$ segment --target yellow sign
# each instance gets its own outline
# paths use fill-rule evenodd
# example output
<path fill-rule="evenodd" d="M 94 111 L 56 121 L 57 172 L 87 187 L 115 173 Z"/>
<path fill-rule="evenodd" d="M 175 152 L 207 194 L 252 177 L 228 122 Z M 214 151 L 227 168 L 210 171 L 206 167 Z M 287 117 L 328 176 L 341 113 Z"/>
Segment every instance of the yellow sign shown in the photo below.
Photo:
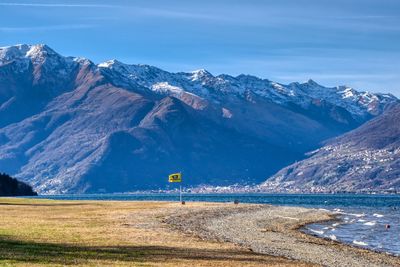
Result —
<path fill-rule="evenodd" d="M 169 175 L 169 182 L 182 182 L 182 174 L 180 173 L 176 173 Z"/>

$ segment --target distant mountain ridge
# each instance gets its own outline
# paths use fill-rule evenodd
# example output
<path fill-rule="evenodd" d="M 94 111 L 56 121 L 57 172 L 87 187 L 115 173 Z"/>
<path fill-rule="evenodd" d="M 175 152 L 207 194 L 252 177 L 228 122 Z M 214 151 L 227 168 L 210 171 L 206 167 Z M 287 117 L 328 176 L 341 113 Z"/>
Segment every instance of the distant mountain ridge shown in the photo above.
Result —
<path fill-rule="evenodd" d="M 330 141 L 323 147 L 311 153 L 311 157 L 284 168 L 265 182 L 261 187 L 265 190 L 278 191 L 302 192 L 306 191 L 311 192 L 352 191 L 358 192 L 379 191 L 400 191 L 400 105 L 395 105 L 383 114 L 369 121 L 358 128 Z"/>
<path fill-rule="evenodd" d="M 232 76 L 226 75 L 215 76 L 204 70 L 187 73 L 170 73 L 149 65 L 129 65 L 113 60 L 96 65 L 88 59 L 61 56 L 46 45 L 18 45 L 0 49 L 0 168 L 30 183 L 41 193 L 100 192 L 114 192 L 165 187 L 165 178 L 168 173 L 178 170 L 184 171 L 187 183 L 191 185 L 206 184 L 227 184 L 239 182 L 258 182 L 290 163 L 303 158 L 303 153 L 319 146 L 320 142 L 355 128 L 370 119 L 382 113 L 388 105 L 398 102 L 397 98 L 389 94 L 376 94 L 358 91 L 345 86 L 326 88 L 312 81 L 285 85 L 247 75 Z"/>

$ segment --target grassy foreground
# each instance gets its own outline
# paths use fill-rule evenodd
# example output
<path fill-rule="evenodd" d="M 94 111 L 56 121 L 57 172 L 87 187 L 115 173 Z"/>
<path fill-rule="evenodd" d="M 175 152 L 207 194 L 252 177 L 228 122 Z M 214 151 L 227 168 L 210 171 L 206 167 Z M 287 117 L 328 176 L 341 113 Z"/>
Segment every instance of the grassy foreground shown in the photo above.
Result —
<path fill-rule="evenodd" d="M 163 220 L 167 215 L 182 211 L 182 209 L 195 211 L 210 205 L 226 205 L 228 204 L 192 203 L 182 206 L 177 203 L 163 202 L 117 202 L 95 201 L 64 201 L 0 198 L 0 266 L 63 266 L 67 265 L 82 266 L 212 266 L 299 266 L 300 262 L 295 262 L 280 258 L 256 254 L 246 249 L 227 243 L 221 243 L 201 240 L 194 236 L 188 236 L 171 229 Z"/>

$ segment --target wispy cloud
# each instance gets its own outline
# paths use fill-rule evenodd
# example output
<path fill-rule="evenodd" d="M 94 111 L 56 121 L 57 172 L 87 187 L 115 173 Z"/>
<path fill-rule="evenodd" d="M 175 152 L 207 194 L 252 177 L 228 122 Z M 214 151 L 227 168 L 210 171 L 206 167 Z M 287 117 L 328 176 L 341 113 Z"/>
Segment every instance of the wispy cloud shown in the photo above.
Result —
<path fill-rule="evenodd" d="M 16 32 L 20 32 L 49 31 L 67 30 L 80 29 L 85 29 L 92 28 L 96 27 L 96 25 L 82 24 L 74 24 L 70 25 L 59 25 L 43 26 L 39 26 L 19 27 L 1 27 L 0 25 L 0 32 L 10 32 L 8 33 Z"/>
<path fill-rule="evenodd" d="M 139 12 L 143 15 L 158 17 L 176 18 L 179 19 L 186 19 L 215 20 L 227 20 L 223 16 L 219 16 L 214 14 L 207 14 L 198 12 L 184 11 L 180 11 L 164 9 L 154 8 L 142 8 L 136 7 L 133 9 L 135 12 Z"/>
<path fill-rule="evenodd" d="M 351 79 L 357 80 L 358 79 L 390 79 L 395 78 L 398 76 L 395 74 L 380 73 L 370 74 L 363 74 L 355 73 L 357 74 L 345 73 L 333 73 L 329 74 L 311 73 L 298 73 L 294 75 L 277 75 L 276 78 L 283 80 L 294 80 L 292 81 L 300 80 L 304 80 L 310 78 L 315 79 L 319 79 L 323 80 L 328 79 L 340 80 Z"/>
<path fill-rule="evenodd" d="M 37 7 L 60 8 L 123 8 L 127 11 L 132 11 L 135 15 L 139 15 L 151 17 L 170 18 L 181 19 L 204 20 L 219 20 L 234 21 L 234 18 L 229 18 L 216 14 L 211 14 L 196 12 L 180 10 L 172 10 L 160 8 L 154 8 L 142 7 L 134 5 L 94 4 L 88 4 L 82 3 L 78 4 L 62 3 L 32 3 L 24 2 L 26 3 L 14 2 L 0 2 L 0 6 L 21 7 Z"/>
<path fill-rule="evenodd" d="M 0 6 L 11 6 L 30 7 L 47 7 L 64 8 L 68 8 L 68 7 L 73 8 L 88 7 L 103 8 L 118 7 L 115 5 L 95 4 L 75 4 L 61 3 L 55 4 L 57 3 L 28 3 L 10 2 L 0 3 Z"/>
<path fill-rule="evenodd" d="M 327 17 L 331 19 L 344 20 L 375 20 L 386 19 L 399 18 L 399 16 L 385 15 L 363 15 L 359 16 L 335 16 Z"/>

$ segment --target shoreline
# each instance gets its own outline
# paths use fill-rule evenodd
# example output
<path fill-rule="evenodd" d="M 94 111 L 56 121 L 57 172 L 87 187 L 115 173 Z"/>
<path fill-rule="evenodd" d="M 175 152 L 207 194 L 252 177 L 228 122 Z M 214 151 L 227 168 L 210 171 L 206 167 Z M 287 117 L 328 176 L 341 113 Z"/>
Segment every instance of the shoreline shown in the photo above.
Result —
<path fill-rule="evenodd" d="M 31 266 L 26 262 L 34 261 L 33 266 L 53 264 L 52 266 L 74 265 L 79 266 L 130 266 L 144 263 L 153 266 L 322 266 L 400 266 L 400 257 L 392 256 L 313 236 L 302 232 L 301 228 L 311 223 L 338 219 L 331 212 L 308 208 L 254 204 L 242 204 L 206 202 L 187 202 L 185 206 L 177 202 L 155 201 L 65 201 L 37 199 L 7 198 L 0 198 L 0 215 L 3 219 L 0 223 L 0 256 L 0 265 Z"/>
<path fill-rule="evenodd" d="M 200 238 L 222 242 L 230 242 L 250 249 L 255 252 L 267 255 L 278 256 L 299 261 L 326 266 L 400 266 L 400 257 L 383 252 L 370 249 L 357 247 L 349 244 L 307 233 L 301 230 L 308 225 L 321 222 L 339 220 L 338 215 L 331 212 L 299 207 L 276 206 L 252 204 L 244 204 L 234 210 L 230 209 L 229 213 L 225 210 L 192 214 L 187 217 L 180 215 L 167 219 L 166 222 L 176 229 L 185 233 L 198 235 Z"/>
<path fill-rule="evenodd" d="M 165 218 L 176 215 L 194 214 L 216 209 L 230 210 L 233 205 L 217 203 L 189 203 L 182 205 L 176 202 L 126 201 L 64 201 L 12 198 L 0 198 L 0 262 L 0 266 L 114 266 L 252 266 L 310 267 L 315 265 L 296 260 L 292 260 L 280 257 L 259 254 L 231 243 L 205 240 L 176 231 L 164 222 Z"/>

